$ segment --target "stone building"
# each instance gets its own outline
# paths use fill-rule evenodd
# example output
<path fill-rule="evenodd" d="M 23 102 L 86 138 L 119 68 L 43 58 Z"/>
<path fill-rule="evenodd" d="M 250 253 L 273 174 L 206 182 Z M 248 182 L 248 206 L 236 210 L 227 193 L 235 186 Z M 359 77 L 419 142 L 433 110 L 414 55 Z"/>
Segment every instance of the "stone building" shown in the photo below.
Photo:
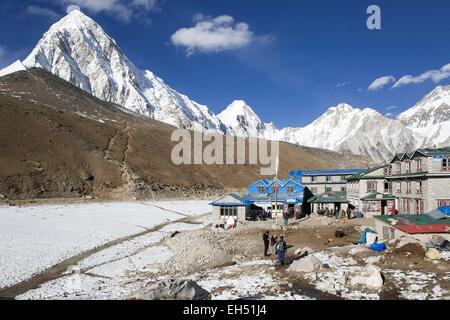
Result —
<path fill-rule="evenodd" d="M 392 186 L 392 193 L 397 198 L 395 206 L 399 213 L 404 214 L 420 214 L 431 211 L 442 206 L 450 205 L 450 147 L 446 148 L 434 149 L 419 149 L 409 154 L 408 153 L 398 154 L 392 159 L 387 169 L 387 173 L 386 178 Z"/>

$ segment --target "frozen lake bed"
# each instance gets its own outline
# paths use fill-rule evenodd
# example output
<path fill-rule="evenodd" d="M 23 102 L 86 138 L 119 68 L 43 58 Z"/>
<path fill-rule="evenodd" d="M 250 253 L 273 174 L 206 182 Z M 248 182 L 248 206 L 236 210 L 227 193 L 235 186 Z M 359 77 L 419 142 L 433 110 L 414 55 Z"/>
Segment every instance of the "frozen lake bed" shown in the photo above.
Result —
<path fill-rule="evenodd" d="M 202 216 L 211 212 L 208 201 L 195 200 L 191 201 L 158 201 L 136 202 L 82 203 L 16 207 L 0 206 L 0 289 L 14 285 L 30 278 L 65 260 L 114 241 L 119 242 L 84 261 L 86 266 L 93 267 L 92 261 L 107 261 L 111 255 L 116 255 L 120 252 L 129 252 L 156 243 L 163 237 L 173 230 L 187 229 L 195 227 L 188 224 L 179 224 L 178 220 L 190 217 Z M 118 258 L 115 266 L 125 266 L 129 254 Z M 147 257 L 149 252 L 154 257 L 152 250 L 138 253 L 142 256 Z M 128 236 L 140 235 L 133 239 L 127 240 Z M 123 268 L 112 268 L 118 272 L 123 272 Z M 121 250 L 120 245 L 127 246 L 126 250 Z M 152 258 L 145 258 L 145 260 L 152 261 Z"/>

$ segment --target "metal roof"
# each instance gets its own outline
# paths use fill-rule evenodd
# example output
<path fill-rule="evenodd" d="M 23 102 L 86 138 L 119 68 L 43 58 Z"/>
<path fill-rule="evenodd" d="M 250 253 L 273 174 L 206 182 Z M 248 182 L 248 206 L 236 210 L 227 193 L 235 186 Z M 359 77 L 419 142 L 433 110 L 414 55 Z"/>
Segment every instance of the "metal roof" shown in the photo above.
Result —
<path fill-rule="evenodd" d="M 366 201 L 372 201 L 389 200 L 395 200 L 397 197 L 391 194 L 387 194 L 376 192 L 378 193 L 373 193 L 361 198 L 361 200 Z"/>
<path fill-rule="evenodd" d="M 236 194 L 229 194 L 222 197 L 217 200 L 210 203 L 209 204 L 209 205 L 216 206 L 247 206 L 252 204 L 253 202 L 247 199 L 245 199 Z M 220 201 L 223 199 L 228 196 L 230 196 L 236 200 L 235 202 Z"/>
<path fill-rule="evenodd" d="M 303 171 L 303 176 L 316 175 L 343 175 L 356 174 L 360 172 L 364 171 L 364 169 L 340 169 L 336 170 L 319 170 Z"/>
<path fill-rule="evenodd" d="M 309 199 L 308 200 L 309 203 L 348 203 L 347 195 L 347 191 L 338 191 L 336 192 L 330 192 L 321 194 L 317 196 L 315 196 Z"/>
<path fill-rule="evenodd" d="M 421 233 L 450 233 L 450 217 L 445 218 L 436 220 L 427 214 L 421 214 L 417 215 L 389 215 L 375 216 L 374 218 L 402 231 L 410 234 Z"/>

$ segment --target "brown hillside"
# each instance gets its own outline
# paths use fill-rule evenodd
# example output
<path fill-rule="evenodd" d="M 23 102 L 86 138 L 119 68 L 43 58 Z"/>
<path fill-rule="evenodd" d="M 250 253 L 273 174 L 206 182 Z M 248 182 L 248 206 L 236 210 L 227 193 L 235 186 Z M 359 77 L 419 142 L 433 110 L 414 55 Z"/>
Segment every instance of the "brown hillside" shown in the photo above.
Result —
<path fill-rule="evenodd" d="M 242 188 L 260 177 L 259 167 L 255 165 L 185 165 L 177 166 L 171 163 L 171 148 L 176 144 L 169 141 L 174 128 L 166 124 L 121 111 L 118 106 L 100 100 L 73 86 L 69 83 L 39 69 L 28 71 L 23 71 L 0 78 L 0 194 L 11 199 L 69 197 L 92 195 L 102 198 L 152 198 L 158 196 L 176 196 L 215 192 Z M 319 169 L 361 167 L 367 166 L 371 161 L 368 157 L 341 154 L 325 150 L 303 147 L 282 143 L 280 147 L 280 176 L 287 176 L 290 169 Z"/>

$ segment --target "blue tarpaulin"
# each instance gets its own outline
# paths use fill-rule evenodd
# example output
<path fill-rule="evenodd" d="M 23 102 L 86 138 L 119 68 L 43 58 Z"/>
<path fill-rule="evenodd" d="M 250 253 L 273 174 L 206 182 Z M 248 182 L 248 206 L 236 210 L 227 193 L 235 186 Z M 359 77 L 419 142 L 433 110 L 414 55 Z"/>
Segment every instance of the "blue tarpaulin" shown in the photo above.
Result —
<path fill-rule="evenodd" d="M 382 242 L 374 242 L 373 244 L 369 246 L 370 249 L 377 252 L 381 252 L 387 249 L 387 247 L 386 243 Z"/>
<path fill-rule="evenodd" d="M 438 210 L 445 214 L 445 215 L 450 216 L 450 206 L 441 206 L 443 207 L 439 207 Z"/>

